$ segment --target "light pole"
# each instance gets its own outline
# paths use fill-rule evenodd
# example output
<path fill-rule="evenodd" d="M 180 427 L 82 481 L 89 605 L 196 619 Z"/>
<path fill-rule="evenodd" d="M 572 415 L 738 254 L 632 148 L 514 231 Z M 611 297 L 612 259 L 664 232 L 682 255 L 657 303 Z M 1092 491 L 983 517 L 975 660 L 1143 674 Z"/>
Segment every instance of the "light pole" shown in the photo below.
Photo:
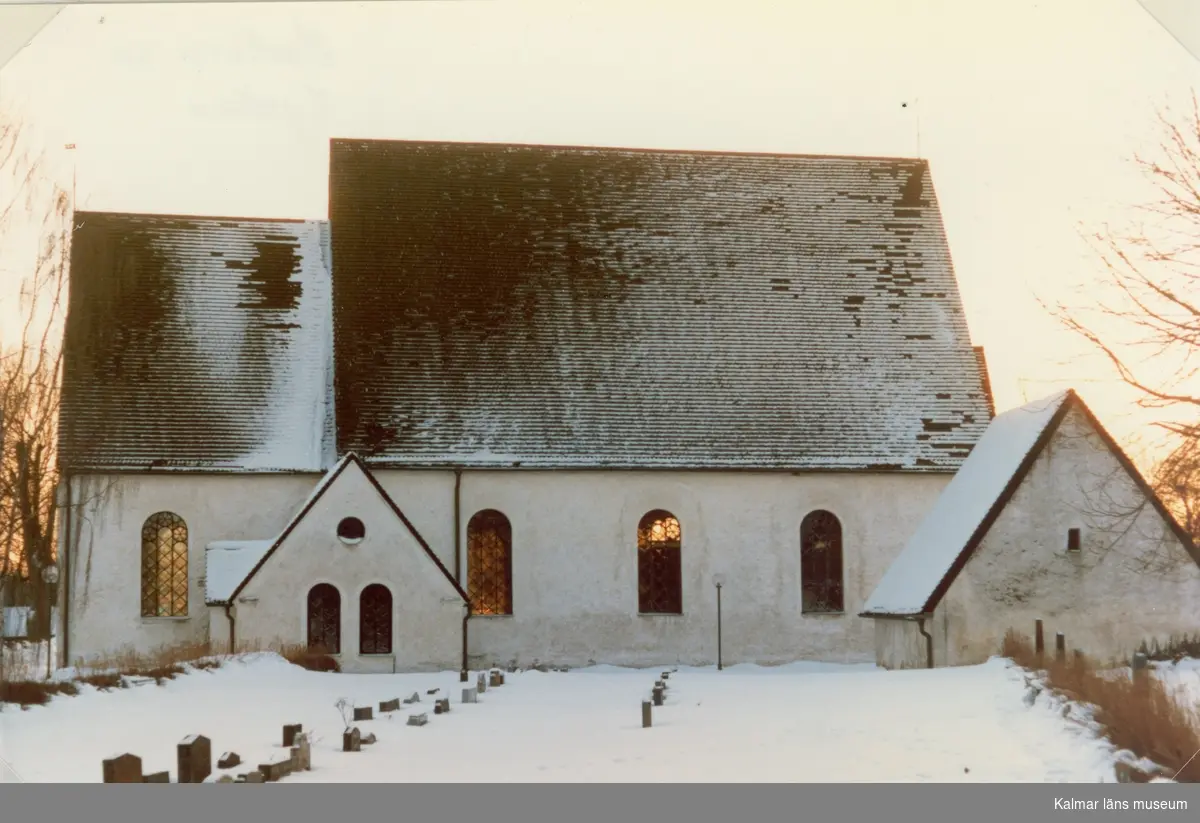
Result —
<path fill-rule="evenodd" d="M 48 612 L 45 624 L 48 628 L 47 647 L 47 680 L 53 675 L 53 649 L 54 641 L 53 606 L 57 598 L 50 598 L 50 592 L 46 591 L 45 606 Z M 57 565 L 52 563 L 42 567 L 41 575 L 45 583 L 49 586 L 54 586 L 59 580 L 59 570 Z"/>
<path fill-rule="evenodd" d="M 718 573 L 713 575 L 712 581 L 716 589 L 717 599 L 717 633 L 718 671 L 723 670 L 722 647 L 722 606 L 721 597 L 722 589 L 726 581 L 724 574 Z"/>

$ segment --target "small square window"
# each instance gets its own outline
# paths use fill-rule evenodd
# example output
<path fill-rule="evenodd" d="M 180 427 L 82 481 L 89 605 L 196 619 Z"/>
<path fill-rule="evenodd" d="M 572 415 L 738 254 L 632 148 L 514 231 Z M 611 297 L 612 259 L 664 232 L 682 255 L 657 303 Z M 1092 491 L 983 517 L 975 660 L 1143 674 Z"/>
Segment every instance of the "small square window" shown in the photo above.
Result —
<path fill-rule="evenodd" d="M 1079 552 L 1081 549 L 1081 530 L 1078 528 L 1069 528 L 1068 533 L 1067 548 L 1068 552 Z"/>

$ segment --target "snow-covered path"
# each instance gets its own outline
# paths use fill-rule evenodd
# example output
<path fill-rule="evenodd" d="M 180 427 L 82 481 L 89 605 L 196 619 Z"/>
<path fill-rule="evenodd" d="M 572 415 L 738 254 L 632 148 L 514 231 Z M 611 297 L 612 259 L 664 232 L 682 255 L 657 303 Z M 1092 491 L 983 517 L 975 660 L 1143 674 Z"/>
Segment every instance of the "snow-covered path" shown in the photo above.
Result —
<path fill-rule="evenodd" d="M 1022 676 L 999 659 L 977 667 L 928 671 L 887 672 L 869 667 L 799 664 L 777 668 L 683 669 L 670 677 L 667 704 L 654 710 L 654 728 L 641 729 L 640 707 L 659 671 L 598 667 L 565 673 L 532 671 L 506 675 L 507 683 L 480 696 L 480 703 L 463 705 L 457 673 L 406 675 L 336 675 L 305 672 L 269 654 L 230 662 L 221 670 L 195 672 L 159 687 L 148 685 L 102 694 L 91 689 L 24 712 L 8 706 L 0 715 L 0 752 L 28 782 L 99 782 L 102 759 L 125 750 L 142 756 L 146 772 L 175 769 L 175 745 L 188 734 L 211 737 L 215 755 L 233 749 L 249 764 L 231 771 L 242 772 L 279 753 L 282 724 L 298 722 L 316 733 L 312 772 L 289 776 L 288 782 L 881 782 L 1112 781 L 1109 748 L 1044 705 L 1024 706 Z M 335 704 L 340 696 L 376 708 L 377 719 L 357 725 L 380 740 L 356 755 L 340 752 L 342 721 Z M 377 702 L 419 691 L 429 724 L 409 728 L 403 711 L 379 718 Z M 450 714 L 434 716 L 426 690 L 437 687 L 453 701 Z"/>

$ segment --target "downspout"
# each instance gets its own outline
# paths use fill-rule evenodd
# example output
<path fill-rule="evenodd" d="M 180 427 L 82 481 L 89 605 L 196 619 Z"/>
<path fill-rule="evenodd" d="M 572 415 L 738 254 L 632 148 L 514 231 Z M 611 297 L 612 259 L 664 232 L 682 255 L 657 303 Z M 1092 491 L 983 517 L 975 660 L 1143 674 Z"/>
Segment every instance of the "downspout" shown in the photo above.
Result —
<path fill-rule="evenodd" d="M 461 588 L 462 582 L 461 531 L 461 494 L 462 468 L 455 468 L 454 504 L 453 509 L 455 579 Z M 462 645 L 460 675 L 460 682 L 468 682 L 469 659 L 468 648 L 468 622 L 471 615 L 471 609 L 469 599 L 465 604 L 465 609 L 462 621 Z"/>
<path fill-rule="evenodd" d="M 69 636 L 71 592 L 71 585 L 72 577 L 71 573 L 72 535 L 72 479 L 69 473 L 64 478 L 66 483 L 65 494 L 65 501 L 66 509 L 64 521 L 65 534 L 63 545 L 63 570 L 62 577 L 64 593 L 62 608 L 62 616 L 59 629 L 61 634 L 60 640 L 62 664 L 65 668 L 69 659 Z"/>
<path fill-rule="evenodd" d="M 461 514 L 461 492 L 462 468 L 455 468 L 454 502 L 454 548 L 455 580 L 461 585 L 462 581 L 461 568 L 461 538 L 460 534 Z"/>
<path fill-rule="evenodd" d="M 224 604 L 224 610 L 229 626 L 228 632 L 229 652 L 231 656 L 236 654 L 236 633 L 235 631 L 236 619 L 232 610 L 233 606 L 232 602 Z"/>
<path fill-rule="evenodd" d="M 934 655 L 932 634 L 925 631 L 925 617 L 917 617 L 918 632 L 925 638 L 926 644 L 926 666 L 929 670 L 934 668 Z"/>

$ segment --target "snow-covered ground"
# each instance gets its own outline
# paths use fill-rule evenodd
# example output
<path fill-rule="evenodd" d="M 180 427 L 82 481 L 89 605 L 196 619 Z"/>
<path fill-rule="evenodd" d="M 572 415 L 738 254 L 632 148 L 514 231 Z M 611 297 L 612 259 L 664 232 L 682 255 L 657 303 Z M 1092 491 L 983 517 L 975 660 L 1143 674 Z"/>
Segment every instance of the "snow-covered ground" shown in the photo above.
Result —
<path fill-rule="evenodd" d="M 798 664 L 775 668 L 681 669 L 670 677 L 666 705 L 654 709 L 653 728 L 641 729 L 640 705 L 660 671 L 595 667 L 563 673 L 530 671 L 507 674 L 505 685 L 482 694 L 477 704 L 462 704 L 458 674 L 348 675 L 307 672 L 267 653 L 230 660 L 220 669 L 194 672 L 160 686 L 150 684 L 105 693 L 84 685 L 82 693 L 23 711 L 10 705 L 0 711 L 0 754 L 26 782 L 98 782 L 103 758 L 127 751 L 143 757 L 145 771 L 175 770 L 175 746 L 185 736 L 202 733 L 211 739 L 215 755 L 236 750 L 245 762 L 234 774 L 282 753 L 281 725 L 296 722 L 315 733 L 313 771 L 287 777 L 286 782 L 1000 782 L 1113 781 L 1110 747 L 1044 701 L 1027 708 L 1023 674 L 1001 659 L 969 668 L 888 672 L 869 666 Z M 354 754 L 341 752 L 342 718 L 335 704 L 341 697 L 376 708 L 376 720 L 356 724 L 379 742 Z M 422 704 L 379 717 L 378 702 L 416 692 Z M 449 715 L 433 715 L 431 687 L 453 700 Z M 407 712 L 427 711 L 428 726 L 406 726 Z"/>

